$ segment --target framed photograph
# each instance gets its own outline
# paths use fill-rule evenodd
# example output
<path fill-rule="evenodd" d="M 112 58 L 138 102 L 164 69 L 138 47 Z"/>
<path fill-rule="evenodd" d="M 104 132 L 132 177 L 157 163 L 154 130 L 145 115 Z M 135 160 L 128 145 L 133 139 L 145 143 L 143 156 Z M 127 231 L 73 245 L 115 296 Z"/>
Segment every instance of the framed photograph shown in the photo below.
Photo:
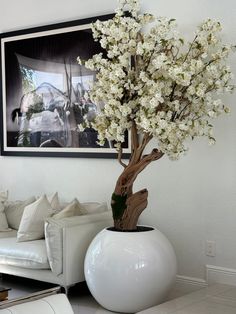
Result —
<path fill-rule="evenodd" d="M 85 96 L 96 78 L 96 73 L 89 70 L 77 63 L 77 57 L 86 60 L 103 51 L 99 43 L 93 40 L 91 28 L 91 23 L 97 20 L 107 20 L 114 15 L 106 15 L 86 19 L 28 29 L 5 33 L 1 34 L 1 119 L 1 154 L 15 156 L 90 157 L 115 158 L 117 154 L 113 142 L 108 141 L 102 147 L 97 144 L 97 132 L 91 128 L 87 128 L 81 133 L 78 127 L 85 119 L 92 120 L 101 109 L 99 105 L 94 103 Z M 123 145 L 124 157 L 128 159 L 130 151 L 128 134 Z"/>

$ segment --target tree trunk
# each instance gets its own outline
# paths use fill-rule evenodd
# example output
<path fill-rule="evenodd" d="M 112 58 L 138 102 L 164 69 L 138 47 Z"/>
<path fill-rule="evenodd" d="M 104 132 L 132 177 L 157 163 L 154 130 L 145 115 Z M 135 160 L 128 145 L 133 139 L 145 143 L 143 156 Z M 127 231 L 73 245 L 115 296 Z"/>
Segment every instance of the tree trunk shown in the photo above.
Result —
<path fill-rule="evenodd" d="M 115 190 L 112 196 L 111 206 L 113 211 L 114 227 L 118 230 L 136 230 L 137 228 L 138 219 L 142 212 L 147 206 L 148 202 L 147 200 L 148 196 L 148 192 L 147 189 L 143 189 L 133 194 L 133 184 L 139 173 L 146 168 L 149 163 L 162 157 L 164 154 L 160 151 L 156 149 L 152 149 L 154 150 L 149 154 L 137 159 L 131 159 L 128 165 L 124 169 L 122 173 L 118 179 L 116 185 Z"/>
<path fill-rule="evenodd" d="M 127 230 L 136 230 L 139 217 L 142 212 L 147 206 L 148 202 L 147 200 L 148 196 L 148 192 L 147 189 L 143 189 L 133 194 L 121 196 L 116 197 L 118 196 L 115 194 L 113 194 L 112 203 L 112 207 L 119 206 L 120 206 L 119 202 L 119 200 L 117 204 L 115 200 L 119 198 L 125 200 L 123 208 L 123 210 L 120 210 L 120 215 L 116 216 L 113 210 L 114 225 L 115 229 L 124 231 Z"/>

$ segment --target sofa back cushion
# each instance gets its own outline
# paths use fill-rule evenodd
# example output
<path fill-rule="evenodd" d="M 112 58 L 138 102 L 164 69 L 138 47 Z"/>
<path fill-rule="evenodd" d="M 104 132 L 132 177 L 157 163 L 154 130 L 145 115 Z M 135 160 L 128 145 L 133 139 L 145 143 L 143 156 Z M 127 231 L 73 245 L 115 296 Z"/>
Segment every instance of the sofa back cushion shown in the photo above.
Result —
<path fill-rule="evenodd" d="M 6 202 L 5 207 L 5 211 L 9 227 L 18 231 L 20 223 L 25 207 L 32 203 L 36 201 L 36 198 L 33 196 L 31 197 L 24 201 L 18 200 L 14 201 L 10 201 Z"/>
<path fill-rule="evenodd" d="M 105 212 L 109 210 L 107 204 L 107 203 L 90 202 L 86 202 L 81 204 L 82 206 L 82 210 L 81 210 L 83 215 L 87 215 L 100 213 Z"/>
<path fill-rule="evenodd" d="M 17 242 L 36 240 L 40 239 L 44 237 L 44 222 L 48 217 L 52 215 L 53 211 L 52 207 L 47 198 L 46 195 L 44 195 L 41 197 L 33 203 L 25 207 L 17 235 Z"/>
<path fill-rule="evenodd" d="M 5 212 L 5 203 L 8 197 L 8 191 L 4 191 L 0 192 L 0 231 L 7 231 L 8 229 L 8 224 Z"/>
<path fill-rule="evenodd" d="M 0 232 L 0 239 L 3 238 L 15 237 L 16 239 L 17 235 L 17 230 L 11 229 L 6 230 L 8 231 Z"/>

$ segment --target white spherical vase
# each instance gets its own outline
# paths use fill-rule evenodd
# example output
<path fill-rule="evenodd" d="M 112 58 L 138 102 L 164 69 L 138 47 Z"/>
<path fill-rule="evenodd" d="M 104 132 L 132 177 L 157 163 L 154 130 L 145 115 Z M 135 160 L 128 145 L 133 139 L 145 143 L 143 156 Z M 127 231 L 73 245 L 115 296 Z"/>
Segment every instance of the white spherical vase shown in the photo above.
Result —
<path fill-rule="evenodd" d="M 169 241 L 161 232 L 156 229 L 148 227 L 141 227 L 144 231 L 126 232 L 114 231 L 110 228 L 102 230 L 93 240 L 88 249 L 85 260 L 85 276 L 87 284 L 91 293 L 98 303 L 108 310 L 125 313 L 134 313 L 150 307 L 159 304 L 163 301 L 172 285 L 175 282 L 177 266 L 175 253 Z"/>

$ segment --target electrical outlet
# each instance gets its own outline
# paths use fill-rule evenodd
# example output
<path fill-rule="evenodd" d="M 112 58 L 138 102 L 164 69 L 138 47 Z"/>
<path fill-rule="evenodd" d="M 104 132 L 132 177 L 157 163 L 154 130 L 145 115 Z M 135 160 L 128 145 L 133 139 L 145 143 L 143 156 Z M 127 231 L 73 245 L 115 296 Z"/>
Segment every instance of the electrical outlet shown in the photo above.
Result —
<path fill-rule="evenodd" d="M 216 245 L 215 241 L 213 241 L 207 240 L 206 243 L 206 255 L 211 257 L 215 257 L 216 255 Z"/>

